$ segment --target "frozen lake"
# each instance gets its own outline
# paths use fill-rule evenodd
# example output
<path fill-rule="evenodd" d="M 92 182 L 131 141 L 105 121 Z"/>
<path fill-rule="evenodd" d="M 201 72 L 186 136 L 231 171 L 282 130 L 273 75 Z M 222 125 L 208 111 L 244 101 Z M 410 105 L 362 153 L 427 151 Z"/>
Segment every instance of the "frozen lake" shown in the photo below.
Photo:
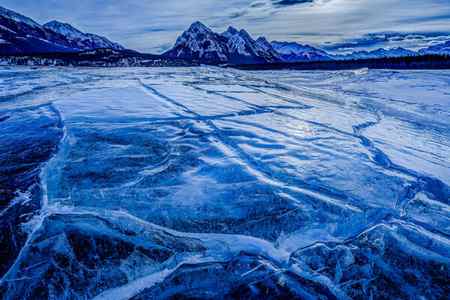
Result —
<path fill-rule="evenodd" d="M 0 72 L 0 264 L 0 295 L 5 299 L 29 298 L 84 299 L 250 298 L 349 299 L 446 299 L 450 291 L 450 71 L 406 71 L 370 70 L 324 72 L 281 71 L 271 72 L 248 72 L 216 68 L 82 69 L 38 69 L 1 67 Z"/>

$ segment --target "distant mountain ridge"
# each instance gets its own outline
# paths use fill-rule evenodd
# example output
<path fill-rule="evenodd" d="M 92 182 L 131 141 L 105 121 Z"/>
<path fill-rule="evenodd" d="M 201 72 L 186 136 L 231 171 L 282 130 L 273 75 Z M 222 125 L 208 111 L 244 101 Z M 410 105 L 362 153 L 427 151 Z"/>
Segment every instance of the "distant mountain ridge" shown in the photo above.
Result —
<path fill-rule="evenodd" d="M 43 26 L 29 18 L 6 8 L 0 7 L 0 55 L 28 54 L 33 53 L 77 52 L 105 48 L 117 50 L 124 50 L 124 47 L 116 43 L 109 41 L 107 38 L 92 34 L 83 33 L 70 25 L 55 21 L 47 23 Z"/>
<path fill-rule="evenodd" d="M 331 55 L 323 50 L 313 47 L 309 45 L 304 45 L 293 42 L 283 42 L 273 41 L 271 44 L 275 51 L 277 51 L 281 57 L 283 61 L 288 62 L 308 61 L 315 60 L 332 60 Z"/>
<path fill-rule="evenodd" d="M 200 22 L 195 22 L 178 38 L 173 48 L 164 53 L 163 56 L 173 58 L 180 58 L 206 64 L 260 64 L 310 62 L 320 61 L 345 60 L 357 60 L 384 58 L 409 57 L 423 55 L 450 55 L 450 41 L 445 43 L 432 46 L 418 51 L 414 51 L 399 47 L 395 48 L 387 49 L 382 48 L 370 51 L 357 51 L 346 54 L 333 54 L 321 49 L 308 45 L 304 45 L 293 42 L 280 42 L 278 41 L 268 42 L 265 37 L 260 37 L 255 40 L 244 30 L 238 30 L 233 27 L 229 27 L 226 31 L 220 34 L 215 32 Z"/>
<path fill-rule="evenodd" d="M 418 53 L 422 55 L 430 54 L 445 55 L 450 55 L 450 41 L 446 41 L 446 42 L 441 43 L 419 50 Z"/>
<path fill-rule="evenodd" d="M 359 51 L 348 54 L 340 55 L 333 55 L 332 57 L 337 60 L 373 59 L 376 58 L 400 57 L 416 56 L 420 53 L 399 47 L 396 48 L 387 49 L 381 48 L 371 51 Z"/>
<path fill-rule="evenodd" d="M 123 46 L 117 43 L 111 41 L 104 37 L 94 34 L 88 33 L 84 33 L 67 23 L 63 23 L 58 21 L 52 21 L 43 25 L 44 28 L 51 30 L 60 34 L 64 36 L 72 41 L 76 43 L 77 48 L 84 50 L 91 50 L 103 48 L 107 48 L 115 50 L 126 50 Z"/>

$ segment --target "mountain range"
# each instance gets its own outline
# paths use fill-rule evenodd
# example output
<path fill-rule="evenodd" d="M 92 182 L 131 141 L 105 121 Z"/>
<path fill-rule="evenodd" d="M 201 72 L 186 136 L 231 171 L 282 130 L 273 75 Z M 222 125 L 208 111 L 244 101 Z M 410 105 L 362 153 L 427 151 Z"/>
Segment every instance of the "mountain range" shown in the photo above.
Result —
<path fill-rule="evenodd" d="M 339 55 L 333 55 L 333 59 L 337 60 L 360 59 L 374 59 L 378 58 L 397 57 L 403 57 L 416 56 L 420 54 L 417 52 L 400 47 L 396 48 L 386 49 L 381 48 L 371 51 L 361 51 L 353 52 L 349 54 Z M 423 54 L 428 54 L 427 52 Z"/>
<path fill-rule="evenodd" d="M 278 41 L 268 42 L 265 37 L 260 37 L 255 40 L 244 30 L 238 30 L 232 27 L 220 34 L 215 32 L 200 22 L 195 22 L 178 38 L 173 48 L 162 55 L 173 58 L 179 58 L 197 61 L 208 64 L 235 64 L 284 63 L 306 62 L 310 61 L 355 60 L 386 58 L 408 57 L 431 54 L 436 55 L 450 55 L 450 41 L 445 43 L 435 45 L 416 51 L 405 49 L 400 47 L 396 48 L 386 49 L 381 48 L 376 50 L 368 51 L 357 51 L 347 54 L 333 54 L 309 45 L 305 45 L 293 42 L 282 42 Z"/>
<path fill-rule="evenodd" d="M 431 54 L 436 55 L 450 55 L 450 41 L 415 51 L 402 48 L 384 49 L 379 49 L 371 51 L 360 51 L 342 55 L 337 55 L 309 45 L 305 45 L 293 42 L 268 41 L 265 37 L 254 38 L 246 31 L 230 27 L 223 33 L 215 32 L 200 22 L 195 22 L 178 37 L 174 46 L 159 57 L 166 60 L 181 60 L 204 64 L 228 65 L 286 63 L 324 61 L 337 61 L 418 56 Z M 58 53 L 77 53 L 94 50 L 107 49 L 125 53 L 137 53 L 101 36 L 83 32 L 69 24 L 57 21 L 52 21 L 42 25 L 27 17 L 8 9 L 0 7 L 0 55 L 28 55 Z"/>
<path fill-rule="evenodd" d="M 19 54 L 25 54 L 61 52 L 76 52 L 106 48 L 117 50 L 126 50 L 123 46 L 110 41 L 104 37 L 88 33 L 84 33 L 70 25 L 56 21 L 50 22 L 44 25 L 39 24 L 33 20 L 27 17 L 2 7 L 0 7 L 0 54 L 4 55 Z"/>
<path fill-rule="evenodd" d="M 320 49 L 307 45 L 302 45 L 290 42 L 268 42 L 265 37 L 260 37 L 255 40 L 244 30 L 239 30 L 230 26 L 224 33 L 216 33 L 200 22 L 195 22 L 178 38 L 173 48 L 163 54 L 166 57 L 187 59 L 209 64 L 252 64 L 267 63 L 288 62 L 322 60 L 331 60 L 332 56 Z"/>
<path fill-rule="evenodd" d="M 255 40 L 244 30 L 240 31 L 230 26 L 223 34 L 216 33 L 200 22 L 195 22 L 178 38 L 173 48 L 163 54 L 168 57 L 199 61 L 210 64 L 233 63 L 237 64 L 250 63 L 254 64 L 272 62 L 278 62 L 280 59 L 279 55 L 267 41 L 263 37 Z"/>

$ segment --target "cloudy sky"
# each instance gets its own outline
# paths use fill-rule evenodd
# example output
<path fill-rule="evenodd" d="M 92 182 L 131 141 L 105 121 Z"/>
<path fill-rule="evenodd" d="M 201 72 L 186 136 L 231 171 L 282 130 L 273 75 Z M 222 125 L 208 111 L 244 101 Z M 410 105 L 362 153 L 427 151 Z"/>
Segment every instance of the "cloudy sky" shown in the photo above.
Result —
<path fill-rule="evenodd" d="M 225 30 L 228 25 L 244 28 L 255 36 L 264 35 L 270 40 L 286 40 L 312 44 L 336 52 L 345 52 L 351 49 L 370 49 L 385 47 L 403 46 L 415 49 L 450 39 L 450 0 L 146 0 L 39 0 L 1 0 L 0 4 L 32 18 L 41 23 L 55 19 L 70 23 L 81 30 L 104 35 L 130 48 L 142 51 L 157 53 L 169 48 L 179 34 L 193 22 L 199 20 L 218 31 Z"/>

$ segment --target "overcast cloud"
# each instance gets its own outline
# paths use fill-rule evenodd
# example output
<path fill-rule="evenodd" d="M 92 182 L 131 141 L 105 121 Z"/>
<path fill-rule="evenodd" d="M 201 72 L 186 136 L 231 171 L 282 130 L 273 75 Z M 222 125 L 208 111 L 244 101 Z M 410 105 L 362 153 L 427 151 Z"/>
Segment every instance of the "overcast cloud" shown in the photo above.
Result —
<path fill-rule="evenodd" d="M 154 0 L 150 1 L 140 0 L 121 1 L 117 0 L 69 0 L 1 0 L 1 5 L 26 15 L 41 23 L 55 19 L 69 23 L 84 31 L 104 35 L 130 48 L 150 52 L 160 52 L 170 47 L 174 42 L 177 36 L 193 22 L 199 20 L 218 31 L 225 30 L 228 25 L 244 28 L 255 36 L 264 35 L 270 40 L 287 40 L 308 43 L 335 51 L 345 51 L 350 48 L 369 48 L 396 46 L 406 46 L 410 48 L 417 48 L 446 39 L 450 36 L 450 0 L 283 0 Z"/>

